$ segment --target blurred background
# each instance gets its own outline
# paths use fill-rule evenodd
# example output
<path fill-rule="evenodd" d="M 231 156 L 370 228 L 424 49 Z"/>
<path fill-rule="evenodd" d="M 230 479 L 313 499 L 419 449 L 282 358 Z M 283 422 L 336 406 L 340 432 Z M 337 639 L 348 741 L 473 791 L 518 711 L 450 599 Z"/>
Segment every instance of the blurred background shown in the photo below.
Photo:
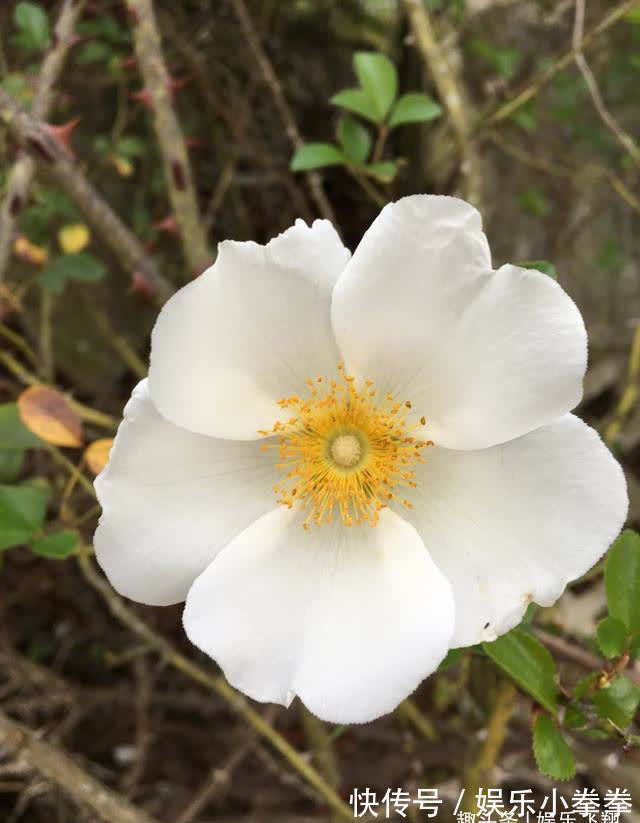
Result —
<path fill-rule="evenodd" d="M 545 645 L 535 670 L 516 673 L 475 648 L 453 657 L 394 714 L 366 726 L 334 727 L 317 722 L 295 704 L 289 709 L 251 705 L 233 694 L 216 670 L 183 639 L 179 608 L 151 609 L 123 603 L 109 591 L 89 555 L 98 512 L 90 483 L 102 466 L 129 391 L 146 372 L 150 332 L 161 303 L 215 260 L 217 242 L 226 238 L 265 242 L 301 218 L 329 217 L 352 250 L 384 203 L 413 192 L 463 195 L 481 210 L 496 265 L 523 262 L 556 278 L 578 303 L 589 331 L 590 363 L 580 415 L 599 430 L 624 466 L 631 496 L 630 525 L 640 522 L 640 147 L 640 2 L 599 0 L 93 0 L 2 1 L 0 18 L 0 820 L 128 823 L 347 820 L 354 787 L 370 787 L 381 801 L 387 789 L 438 788 L 441 816 L 452 817 L 462 788 L 467 792 L 457 811 L 483 817 L 478 788 L 529 789 L 538 803 L 556 788 L 569 800 L 585 790 L 600 803 L 616 786 L 628 789 L 637 807 L 623 818 L 640 820 L 639 736 L 633 721 L 640 699 L 638 667 L 628 642 L 608 650 L 595 626 L 608 612 L 602 565 L 570 588 L 555 608 L 528 612 L 526 631 Z M 530 683 L 545 676 L 555 697 L 583 714 L 561 724 L 573 762 L 556 740 L 552 763 L 534 759 L 531 728 L 549 700 Z M 624 668 L 631 687 L 608 702 L 598 699 Z M 406 810 L 407 819 L 428 819 L 415 804 Z M 591 678 L 581 694 L 571 690 L 585 675 Z"/>

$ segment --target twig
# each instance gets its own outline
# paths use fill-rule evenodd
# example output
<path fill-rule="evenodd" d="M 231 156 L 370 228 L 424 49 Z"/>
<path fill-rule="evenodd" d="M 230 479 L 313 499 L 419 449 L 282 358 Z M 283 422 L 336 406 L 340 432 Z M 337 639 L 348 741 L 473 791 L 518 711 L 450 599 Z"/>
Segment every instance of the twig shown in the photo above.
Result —
<path fill-rule="evenodd" d="M 453 69 L 449 64 L 437 39 L 426 5 L 420 0 L 403 0 L 416 43 L 426 67 L 432 78 L 439 96 L 447 112 L 458 143 L 460 154 L 460 170 L 462 177 L 465 198 L 474 205 L 482 206 L 482 188 L 481 167 L 476 144 L 469 142 L 470 128 L 465 101 Z"/>
<path fill-rule="evenodd" d="M 214 767 L 211 771 L 206 780 L 189 804 L 177 818 L 175 823 L 190 823 L 214 798 L 220 789 L 228 785 L 233 774 L 250 753 L 255 745 L 255 741 L 253 736 L 235 750 L 223 765 Z"/>
<path fill-rule="evenodd" d="M 47 53 L 39 70 L 37 88 L 32 105 L 32 112 L 34 117 L 41 120 L 46 120 L 51 110 L 54 97 L 53 89 L 62 70 L 67 53 L 73 41 L 74 27 L 86 0 L 64 0 L 63 4 L 55 29 L 55 36 L 52 47 Z M 26 203 L 35 168 L 34 160 L 28 153 L 21 151 L 8 175 L 4 200 L 0 212 L 0 282 L 3 279 L 11 251 L 15 228 L 16 218 Z"/>
<path fill-rule="evenodd" d="M 477 814 L 477 793 L 480 788 L 488 788 L 493 786 L 493 771 L 508 731 L 508 726 L 513 710 L 513 705 L 517 692 L 516 688 L 509 680 L 500 680 L 494 704 L 487 726 L 487 736 L 480 750 L 476 759 L 466 773 L 464 782 L 465 792 L 465 811 Z"/>
<path fill-rule="evenodd" d="M 302 703 L 300 703 L 300 714 L 305 735 L 312 752 L 314 760 L 320 773 L 331 787 L 336 791 L 340 785 L 340 774 L 331 739 L 325 724 L 319 719 L 310 713 Z M 333 818 L 335 822 L 342 819 L 342 815 L 336 811 Z"/>
<path fill-rule="evenodd" d="M 614 412 L 613 418 L 605 429 L 604 438 L 608 445 L 613 444 L 622 429 L 638 399 L 640 388 L 640 323 L 635 328 L 631 344 L 625 384 Z"/>
<path fill-rule="evenodd" d="M 265 82 L 271 92 L 277 109 L 283 122 L 286 134 L 293 149 L 298 150 L 304 143 L 291 109 L 285 97 L 282 87 L 269 58 L 263 48 L 254 27 L 245 4 L 244 0 L 231 0 L 235 12 L 251 50 Z M 330 220 L 336 225 L 335 213 L 323 189 L 321 178 L 317 172 L 312 171 L 305 174 L 311 196 L 322 216 Z"/>
<path fill-rule="evenodd" d="M 588 89 L 596 111 L 605 125 L 628 153 L 636 165 L 640 165 L 640 149 L 630 135 L 622 129 L 604 103 L 595 78 L 585 58 L 582 50 L 583 44 L 585 8 L 585 0 L 575 0 L 575 17 L 572 41 L 575 62 L 583 77 Z"/>
<path fill-rule="evenodd" d="M 597 671 L 605 669 L 606 665 L 604 660 L 575 644 L 569 642 L 563 638 L 546 631 L 537 627 L 535 631 L 537 637 L 550 649 L 563 658 L 575 663 L 588 670 Z M 637 685 L 640 686 L 640 675 L 632 668 L 627 668 L 625 675 Z"/>
<path fill-rule="evenodd" d="M 54 302 L 54 296 L 52 292 L 42 288 L 40 298 L 40 338 L 39 342 L 40 358 L 40 366 L 39 373 L 46 382 L 53 382 L 54 376 L 54 358 L 52 333 L 53 329 L 52 322 L 52 317 Z"/>
<path fill-rule="evenodd" d="M 118 425 L 118 420 L 110 415 L 104 413 L 71 399 L 69 401 L 72 407 L 84 420 L 107 430 L 114 431 Z M 47 385 L 18 363 L 12 355 L 5 351 L 0 351 L 0 362 L 17 378 L 26 385 Z"/>
<path fill-rule="evenodd" d="M 113 591 L 105 579 L 99 575 L 89 555 L 83 553 L 78 556 L 78 563 L 85 578 L 99 593 L 114 617 L 127 627 L 140 639 L 158 652 L 166 662 L 191 679 L 217 694 L 277 750 L 324 799 L 327 804 L 346 819 L 353 819 L 352 811 L 312 765 L 286 741 L 244 697 L 233 689 L 221 675 L 214 675 L 182 655 L 163 637 L 155 632 L 124 604 L 123 600 Z"/>
<path fill-rule="evenodd" d="M 474 132 L 476 134 L 482 129 L 508 118 L 521 107 L 540 93 L 556 75 L 574 61 L 576 55 L 576 51 L 572 48 L 558 58 L 513 98 L 500 106 L 480 119 L 476 125 Z M 580 45 L 581 51 L 589 45 L 597 37 L 617 22 L 631 9 L 638 6 L 640 0 L 625 0 L 602 18 L 602 20 L 586 33 L 582 39 Z"/>
<path fill-rule="evenodd" d="M 397 714 L 409 722 L 421 733 L 423 737 L 431 742 L 437 741 L 439 737 L 438 733 L 429 719 L 422 713 L 411 699 L 407 698 L 397 707 Z"/>
<path fill-rule="evenodd" d="M 148 370 L 146 365 L 125 337 L 115 331 L 106 313 L 92 303 L 89 303 L 89 309 L 96 323 L 97 328 L 106 340 L 112 349 L 135 376 L 141 379 L 146 376 Z"/>
<path fill-rule="evenodd" d="M 206 234 L 201 218 L 189 159 L 182 130 L 171 102 L 172 89 L 170 76 L 164 63 L 160 36 L 156 22 L 152 0 L 127 0 L 127 5 L 133 24 L 133 36 L 137 62 L 142 74 L 150 106 L 153 114 L 154 126 L 163 159 L 169 196 L 177 226 L 182 239 L 184 253 L 193 276 L 199 274 L 211 263 L 213 258 L 208 246 Z"/>
<path fill-rule="evenodd" d="M 580 169 L 573 168 L 568 165 L 561 165 L 557 162 L 531 154 L 506 138 L 495 129 L 487 133 L 486 138 L 502 151 L 529 166 L 551 175 L 577 181 L 581 176 L 588 177 L 605 177 L 617 195 L 631 208 L 640 214 L 640 200 L 615 173 L 606 167 L 593 163 L 584 164 Z"/>
<path fill-rule="evenodd" d="M 36 771 L 46 779 L 60 787 L 78 804 L 92 809 L 99 818 L 107 823 L 156 823 L 155 819 L 100 782 L 77 764 L 61 749 L 39 738 L 32 730 L 8 717 L 4 712 L 0 711 L 0 743 L 11 751 L 18 760 L 28 768 Z"/>
<path fill-rule="evenodd" d="M 16 140 L 28 149 L 40 168 L 47 173 L 76 204 L 95 231 L 116 256 L 125 270 L 132 272 L 141 272 L 148 280 L 154 291 L 159 302 L 163 302 L 175 291 L 170 282 L 159 272 L 147 251 L 80 171 L 67 151 L 47 131 L 44 124 L 27 113 L 0 86 L 0 120 Z"/>

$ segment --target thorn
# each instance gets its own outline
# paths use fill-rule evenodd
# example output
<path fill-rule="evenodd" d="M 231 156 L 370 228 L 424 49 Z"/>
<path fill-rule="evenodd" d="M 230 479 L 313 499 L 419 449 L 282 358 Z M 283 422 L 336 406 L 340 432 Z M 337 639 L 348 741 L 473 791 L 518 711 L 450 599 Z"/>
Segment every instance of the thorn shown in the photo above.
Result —
<path fill-rule="evenodd" d="M 202 139 L 194 136 L 190 136 L 185 139 L 185 144 L 187 149 L 197 149 L 201 148 L 204 144 Z"/>
<path fill-rule="evenodd" d="M 157 222 L 152 224 L 153 228 L 159 231 L 163 231 L 172 234 L 177 235 L 178 233 L 177 221 L 174 215 L 170 215 Z"/>
<path fill-rule="evenodd" d="M 124 69 L 128 70 L 132 70 L 136 68 L 137 64 L 137 58 L 133 55 L 129 55 L 131 56 L 120 58 L 120 66 Z"/>
<path fill-rule="evenodd" d="M 142 103 L 150 112 L 152 109 L 152 99 L 150 91 L 146 87 L 138 91 L 130 93 L 129 96 L 132 99 Z"/>
<path fill-rule="evenodd" d="M 46 133 L 52 138 L 67 152 L 73 156 L 73 151 L 71 139 L 73 131 L 80 121 L 81 117 L 78 117 L 64 124 L 56 126 L 46 123 L 43 124 Z"/>
<path fill-rule="evenodd" d="M 177 79 L 170 78 L 168 86 L 170 96 L 173 101 L 175 93 L 182 88 L 187 84 L 188 80 L 187 78 L 183 78 Z"/>
<path fill-rule="evenodd" d="M 152 300 L 156 294 L 155 290 L 147 278 L 142 272 L 136 271 L 131 275 L 131 282 L 128 290 L 128 294 L 133 295 L 137 295 L 146 300 Z"/>
<path fill-rule="evenodd" d="M 131 6 L 127 2 L 126 8 L 126 12 L 131 18 L 135 24 L 140 24 L 140 18 L 138 13 L 136 9 Z"/>

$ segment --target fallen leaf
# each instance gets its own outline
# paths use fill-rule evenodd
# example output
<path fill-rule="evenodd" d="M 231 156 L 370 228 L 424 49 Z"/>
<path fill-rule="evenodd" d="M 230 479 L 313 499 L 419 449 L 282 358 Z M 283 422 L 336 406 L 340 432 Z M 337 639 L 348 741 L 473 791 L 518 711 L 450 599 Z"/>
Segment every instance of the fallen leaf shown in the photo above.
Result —
<path fill-rule="evenodd" d="M 23 235 L 18 235 L 15 240 L 14 245 L 14 253 L 23 260 L 36 265 L 42 265 L 48 260 L 48 253 L 46 249 L 30 242 L 28 238 Z"/>
<path fill-rule="evenodd" d="M 96 475 L 100 473 L 105 467 L 108 461 L 110 452 L 113 442 L 113 438 L 101 438 L 91 443 L 86 449 L 84 453 L 84 458 L 91 471 Z"/>
<path fill-rule="evenodd" d="M 17 400 L 18 409 L 23 423 L 31 431 L 47 442 L 59 446 L 78 447 L 82 445 L 83 435 L 81 418 L 73 408 L 65 395 L 58 391 L 44 386 L 32 386 L 21 393 Z"/>
<path fill-rule="evenodd" d="M 83 224 L 70 224 L 61 228 L 58 233 L 58 240 L 61 250 L 67 254 L 71 254 L 80 252 L 89 244 L 90 238 L 90 234 L 88 228 Z"/>

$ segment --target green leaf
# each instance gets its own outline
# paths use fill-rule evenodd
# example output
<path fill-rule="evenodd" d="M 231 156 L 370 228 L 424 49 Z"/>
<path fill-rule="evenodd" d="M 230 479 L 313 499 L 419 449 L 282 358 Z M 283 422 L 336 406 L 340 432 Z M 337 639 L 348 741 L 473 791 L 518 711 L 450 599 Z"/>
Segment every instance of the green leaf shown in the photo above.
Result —
<path fill-rule="evenodd" d="M 42 286 L 58 294 L 62 292 L 67 279 L 73 279 L 86 282 L 95 282 L 104 277 L 106 270 L 104 264 L 93 256 L 85 252 L 59 255 L 40 274 L 40 281 Z"/>
<path fill-rule="evenodd" d="M 133 136 L 126 136 L 117 141 L 116 148 L 117 152 L 131 158 L 143 156 L 148 151 L 145 142 L 140 138 Z"/>
<path fill-rule="evenodd" d="M 365 163 L 370 152 L 371 148 L 371 136 L 368 129 L 363 126 L 350 117 L 345 117 L 338 123 L 337 133 L 338 139 L 348 158 L 359 164 Z"/>
<path fill-rule="evenodd" d="M 0 550 L 27 542 L 37 530 L 41 528 L 46 511 L 47 493 L 45 489 L 32 486 L 15 486 L 1 485 L 0 490 Z"/>
<path fill-rule="evenodd" d="M 627 678 L 623 676 L 617 676 L 608 687 L 602 688 L 593 696 L 593 703 L 598 713 L 603 719 L 612 721 L 618 728 L 625 729 L 631 724 L 640 703 L 640 688 Z"/>
<path fill-rule="evenodd" d="M 592 690 L 599 677 L 599 672 L 592 672 L 579 680 L 573 688 L 572 693 L 575 698 L 580 699 L 586 697 Z"/>
<path fill-rule="evenodd" d="M 469 50 L 479 57 L 496 72 L 507 79 L 511 79 L 518 71 L 522 58 L 520 51 L 516 49 L 508 48 L 501 49 L 496 47 L 492 44 L 485 40 L 479 39 L 475 39 L 469 42 Z"/>
<path fill-rule="evenodd" d="M 626 627 L 630 635 L 640 633 L 640 535 L 627 528 L 617 539 L 613 544 L 606 558 L 604 580 L 609 614 L 622 622 Z"/>
<path fill-rule="evenodd" d="M 522 268 L 537 270 L 549 276 L 554 280 L 557 280 L 557 270 L 552 262 L 541 260 L 539 261 L 526 261 L 519 264 Z"/>
<path fill-rule="evenodd" d="M 9 483 L 17 479 L 23 468 L 25 456 L 25 452 L 17 449 L 0 449 L 0 482 L 5 483 Z"/>
<path fill-rule="evenodd" d="M 17 450 L 21 452 L 26 449 L 43 445 L 43 441 L 23 425 L 16 403 L 5 403 L 0 405 L 0 448 Z"/>
<path fill-rule="evenodd" d="M 524 210 L 536 217 L 545 217 L 550 213 L 551 207 L 549 202 L 543 190 L 537 186 L 531 185 L 518 196 L 520 204 Z"/>
<path fill-rule="evenodd" d="M 360 84 L 363 90 L 372 102 L 378 122 L 382 122 L 387 114 L 396 97 L 397 91 L 397 72 L 395 66 L 385 55 L 371 52 L 357 52 L 353 59 L 354 67 Z"/>
<path fill-rule="evenodd" d="M 442 107 L 426 94 L 416 92 L 404 94 L 399 98 L 394 106 L 389 119 L 389 127 L 393 129 L 398 126 L 403 124 L 425 122 L 432 120 L 440 116 L 442 112 Z"/>
<path fill-rule="evenodd" d="M 397 164 L 391 161 L 387 161 L 370 165 L 366 168 L 368 172 L 381 182 L 388 183 L 392 181 L 398 172 L 399 168 Z"/>
<path fill-rule="evenodd" d="M 64 530 L 43 538 L 36 539 L 31 542 L 30 548 L 33 553 L 48 557 L 61 559 L 70 556 L 74 551 L 79 542 L 79 537 L 76 531 Z"/>
<path fill-rule="evenodd" d="M 570 703 L 566 708 L 564 719 L 564 727 L 568 729 L 575 729 L 580 728 L 586 725 L 588 721 L 587 716 L 580 709 Z"/>
<path fill-rule="evenodd" d="M 356 88 L 354 89 L 346 89 L 334 95 L 330 100 L 331 103 L 354 113 L 358 114 L 364 118 L 374 123 L 380 122 L 373 102 L 369 97 L 362 89 Z"/>
<path fill-rule="evenodd" d="M 77 55 L 76 60 L 81 65 L 85 65 L 104 61 L 110 58 L 112 54 L 112 50 L 104 43 L 97 40 L 86 42 Z"/>
<path fill-rule="evenodd" d="M 520 629 L 515 629 L 490 643 L 483 643 L 482 648 L 489 657 L 539 703 L 554 715 L 557 710 L 557 690 L 555 682 L 555 665 L 549 651 L 532 635 Z"/>
<path fill-rule="evenodd" d="M 540 714 L 536 721 L 533 736 L 533 750 L 537 766 L 541 773 L 557 780 L 567 780 L 572 778 L 576 771 L 576 762 L 572 751 L 551 717 L 545 714 Z"/>
<path fill-rule="evenodd" d="M 290 167 L 292 171 L 305 171 L 330 166 L 345 164 L 346 159 L 342 152 L 334 145 L 326 143 L 309 143 L 296 150 L 291 162 Z"/>
<path fill-rule="evenodd" d="M 632 658 L 640 658 L 640 633 L 631 639 L 629 647 L 629 653 Z"/>
<path fill-rule="evenodd" d="M 627 638 L 627 630 L 625 624 L 617 618 L 611 616 L 607 616 L 598 623 L 596 633 L 598 645 L 603 654 L 608 658 L 612 658 L 619 657 L 625 650 Z"/>
<path fill-rule="evenodd" d="M 461 660 L 466 650 L 465 648 L 453 648 L 455 649 L 450 649 L 445 657 L 438 666 L 438 671 L 442 671 L 451 667 Z"/>
<path fill-rule="evenodd" d="M 18 3 L 14 11 L 14 22 L 21 32 L 16 39 L 20 45 L 30 50 L 43 50 L 49 45 L 49 24 L 47 15 L 41 7 L 35 3 L 23 1 Z"/>

